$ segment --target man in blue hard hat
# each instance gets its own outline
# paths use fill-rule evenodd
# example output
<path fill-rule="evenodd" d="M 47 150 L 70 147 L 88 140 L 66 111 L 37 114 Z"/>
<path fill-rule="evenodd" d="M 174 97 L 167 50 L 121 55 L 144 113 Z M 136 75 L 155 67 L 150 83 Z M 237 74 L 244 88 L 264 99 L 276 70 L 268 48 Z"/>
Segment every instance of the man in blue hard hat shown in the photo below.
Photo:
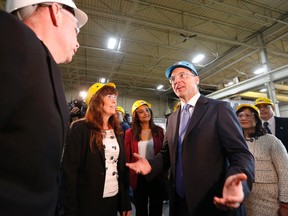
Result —
<path fill-rule="evenodd" d="M 167 126 L 163 149 L 155 158 L 148 161 L 138 155 L 134 155 L 140 159 L 133 164 L 126 165 L 140 174 L 147 175 L 147 178 L 152 178 L 158 175 L 165 169 L 170 168 L 170 216 L 190 216 L 213 215 L 222 216 L 231 215 L 245 215 L 245 210 L 243 205 L 243 201 L 249 194 L 251 190 L 254 177 L 254 159 L 249 151 L 243 136 L 241 127 L 236 115 L 229 103 L 210 99 L 200 94 L 198 88 L 200 80 L 197 70 L 190 62 L 185 61 L 181 61 L 174 64 L 166 70 L 166 76 L 169 80 L 175 93 L 179 98 L 181 102 L 180 108 L 171 114 L 167 121 Z"/>

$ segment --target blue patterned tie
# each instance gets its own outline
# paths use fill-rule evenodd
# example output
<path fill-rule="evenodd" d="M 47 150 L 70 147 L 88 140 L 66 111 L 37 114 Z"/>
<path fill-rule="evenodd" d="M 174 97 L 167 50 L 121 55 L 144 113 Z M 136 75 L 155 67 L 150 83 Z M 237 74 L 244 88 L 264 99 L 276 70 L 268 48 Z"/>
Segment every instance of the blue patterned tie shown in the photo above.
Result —
<path fill-rule="evenodd" d="M 268 126 L 270 124 L 268 122 L 264 122 L 263 124 L 264 128 L 267 132 L 267 133 L 272 134 L 271 131 Z"/>
<path fill-rule="evenodd" d="M 189 109 L 191 106 L 190 104 L 186 104 L 183 109 L 181 115 L 180 123 L 179 128 L 179 133 L 177 151 L 177 156 L 176 175 L 176 190 L 179 196 L 183 198 L 185 194 L 184 192 L 183 183 L 182 163 L 182 143 L 188 124 L 190 117 Z"/>

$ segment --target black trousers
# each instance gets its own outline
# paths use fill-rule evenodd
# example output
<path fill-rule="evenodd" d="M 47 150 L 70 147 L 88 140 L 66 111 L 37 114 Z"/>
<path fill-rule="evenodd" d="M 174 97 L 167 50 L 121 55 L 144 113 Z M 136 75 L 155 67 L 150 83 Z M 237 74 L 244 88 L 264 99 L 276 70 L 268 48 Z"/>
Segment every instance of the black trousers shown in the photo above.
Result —
<path fill-rule="evenodd" d="M 174 215 L 181 216 L 191 216 L 191 214 L 189 212 L 188 205 L 187 207 L 187 202 L 185 198 L 181 198 L 177 193 L 176 191 L 175 193 L 175 210 Z"/>
<path fill-rule="evenodd" d="M 164 185 L 162 181 L 161 181 L 157 178 L 149 182 L 146 180 L 144 176 L 139 175 L 138 177 L 138 181 L 136 190 L 132 191 L 134 192 L 134 199 L 136 211 L 136 216 L 162 216 L 163 202 Z"/>
<path fill-rule="evenodd" d="M 102 203 L 102 208 L 99 208 L 97 211 L 97 215 L 113 216 L 117 216 L 117 200 L 118 202 L 117 196 L 119 195 L 116 195 L 112 197 L 103 198 Z"/>

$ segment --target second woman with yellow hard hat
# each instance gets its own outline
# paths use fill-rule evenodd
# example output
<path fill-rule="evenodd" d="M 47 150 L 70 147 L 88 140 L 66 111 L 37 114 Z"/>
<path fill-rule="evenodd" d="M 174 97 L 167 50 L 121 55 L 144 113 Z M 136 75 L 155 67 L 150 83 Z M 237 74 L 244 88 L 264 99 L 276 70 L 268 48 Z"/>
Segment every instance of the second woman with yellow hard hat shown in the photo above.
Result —
<path fill-rule="evenodd" d="M 132 106 L 132 123 L 131 128 L 126 131 L 125 138 L 125 146 L 127 162 L 135 162 L 137 159 L 133 157 L 133 153 L 137 153 L 147 159 L 151 159 L 162 149 L 162 145 L 164 136 L 164 129 L 154 124 L 153 117 L 153 113 L 151 109 L 151 104 L 143 100 L 136 100 Z M 164 187 L 164 175 L 154 179 L 148 182 L 144 176 L 138 174 L 131 170 L 130 171 L 130 184 L 133 190 L 134 199 L 134 203 L 136 208 L 136 216 L 162 216 L 162 211 Z"/>
<path fill-rule="evenodd" d="M 117 99 L 118 93 L 114 83 L 109 83 L 105 85 L 100 83 L 96 83 L 89 88 L 86 100 L 88 107 L 84 118 L 73 123 L 69 132 L 63 160 L 63 187 L 62 194 L 64 210 L 64 215 L 86 216 L 90 215 L 117 216 L 117 211 L 122 215 L 129 216 L 131 213 L 131 205 L 129 199 L 129 195 L 128 168 L 125 167 L 125 154 L 123 136 L 123 131 L 117 119 L 115 108 L 117 104 Z"/>

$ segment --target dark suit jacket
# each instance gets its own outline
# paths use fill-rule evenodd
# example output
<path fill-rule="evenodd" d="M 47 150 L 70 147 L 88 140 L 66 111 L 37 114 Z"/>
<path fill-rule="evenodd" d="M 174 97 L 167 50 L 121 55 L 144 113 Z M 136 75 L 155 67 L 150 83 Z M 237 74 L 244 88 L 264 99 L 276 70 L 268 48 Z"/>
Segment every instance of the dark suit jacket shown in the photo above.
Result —
<path fill-rule="evenodd" d="M 211 215 L 236 215 L 244 211 L 243 206 L 235 211 L 221 211 L 214 206 L 213 201 L 213 196 L 221 196 L 224 183 L 227 176 L 238 173 L 243 172 L 248 176 L 248 181 L 244 183 L 245 196 L 247 196 L 251 190 L 254 176 L 254 159 L 247 147 L 242 134 L 242 129 L 234 112 L 228 103 L 207 98 L 201 95 L 197 102 L 186 133 L 183 142 L 182 159 L 184 188 L 188 207 L 192 216 Z M 164 142 L 164 146 L 161 152 L 154 159 L 150 161 L 152 168 L 149 178 L 152 178 L 160 173 L 162 169 L 171 166 L 170 183 L 171 188 L 170 212 L 170 216 L 179 215 L 174 211 L 175 207 L 175 181 L 178 131 L 180 115 L 181 110 L 179 109 L 169 116 Z"/>
<path fill-rule="evenodd" d="M 55 215 L 58 194 L 57 179 L 59 171 L 61 154 L 64 142 L 64 135 L 68 126 L 68 110 L 62 82 L 61 73 L 58 66 L 45 46 L 29 28 L 13 16 L 0 10 L 0 48 L 1 77 L 0 94 L 0 144 L 1 148 L 0 153 L 0 215 L 11 216 L 50 216 Z"/>
<path fill-rule="evenodd" d="M 101 151 L 97 149 L 95 153 L 91 152 L 89 144 L 90 134 L 90 130 L 84 120 L 80 120 L 73 123 L 68 135 L 63 161 L 63 189 L 61 195 L 64 208 L 64 215 L 75 216 L 90 216 L 101 215 L 101 209 L 105 208 L 105 204 L 103 201 L 103 194 L 106 174 L 105 157 L 103 148 Z M 119 178 L 118 179 L 119 186 L 118 199 L 118 212 L 131 210 L 131 206 L 129 196 L 129 173 L 128 169 L 125 165 L 126 160 L 125 155 L 123 136 L 116 136 L 120 149 L 117 166 Z"/>
<path fill-rule="evenodd" d="M 282 142 L 286 148 L 287 152 L 288 150 L 288 118 L 276 117 L 275 115 L 275 129 L 276 133 L 275 136 L 282 141 Z"/>

